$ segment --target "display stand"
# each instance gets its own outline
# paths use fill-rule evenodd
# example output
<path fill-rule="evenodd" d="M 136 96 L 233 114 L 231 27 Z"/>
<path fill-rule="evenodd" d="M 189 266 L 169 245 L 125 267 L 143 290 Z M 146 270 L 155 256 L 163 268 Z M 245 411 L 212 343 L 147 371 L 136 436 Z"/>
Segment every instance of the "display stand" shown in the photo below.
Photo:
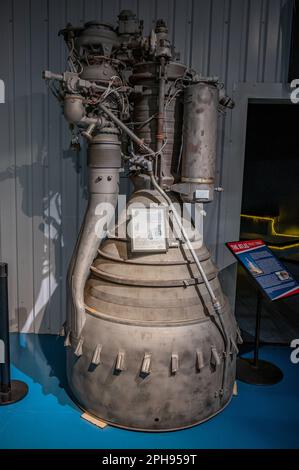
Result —
<path fill-rule="evenodd" d="M 1 357 L 3 353 L 4 357 L 0 358 L 0 406 L 12 404 L 20 400 L 26 396 L 28 392 L 28 386 L 24 382 L 17 380 L 11 380 L 10 371 L 10 355 L 9 332 L 8 298 L 8 287 L 7 283 L 8 275 L 7 263 L 0 263 L 0 330 L 1 350 Z"/>
<path fill-rule="evenodd" d="M 260 331 L 263 300 L 263 296 L 259 290 L 257 294 L 256 322 L 254 348 L 254 358 L 237 358 L 237 379 L 244 382 L 255 385 L 272 385 L 281 381 L 283 377 L 282 371 L 275 365 L 270 362 L 259 359 Z"/>
<path fill-rule="evenodd" d="M 268 301 L 273 302 L 294 295 L 299 294 L 299 284 L 288 271 L 282 263 L 265 244 L 262 239 L 254 240 L 238 241 L 226 243 L 227 246 L 232 253 L 243 266 L 250 280 L 253 281 L 257 290 L 257 303 L 254 354 L 254 358 L 238 358 L 237 363 L 237 378 L 242 381 L 252 384 L 261 385 L 270 385 L 275 384 L 282 380 L 283 374 L 281 370 L 273 364 L 259 359 L 260 331 L 263 300 L 264 296 Z"/>

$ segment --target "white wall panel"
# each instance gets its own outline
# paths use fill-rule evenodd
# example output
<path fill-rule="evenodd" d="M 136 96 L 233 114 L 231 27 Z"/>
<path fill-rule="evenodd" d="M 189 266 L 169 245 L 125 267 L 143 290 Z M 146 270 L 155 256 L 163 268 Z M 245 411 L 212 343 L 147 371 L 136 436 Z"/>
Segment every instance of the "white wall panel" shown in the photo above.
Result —
<path fill-rule="evenodd" d="M 65 48 L 62 38 L 57 36 L 58 31 L 68 22 L 80 24 L 92 19 L 115 23 L 119 11 L 124 8 L 133 9 L 144 21 L 144 29 L 147 34 L 160 16 L 167 21 L 171 37 L 181 55 L 181 60 L 204 74 L 217 75 L 225 82 L 227 90 L 231 94 L 237 82 L 284 82 L 287 74 L 291 28 L 292 0 L 0 0 L 0 77 L 6 84 L 6 102 L 0 105 L 0 259 L 9 263 L 10 310 L 12 330 L 56 333 L 65 316 L 65 282 L 67 267 L 86 205 L 86 169 L 84 149 L 76 153 L 69 150 L 69 132 L 57 103 L 49 93 L 40 73 L 44 68 L 59 72 L 65 69 Z M 226 257 L 223 245 L 225 241 L 238 237 L 240 195 L 234 192 L 236 178 L 242 178 L 242 168 L 231 152 L 231 112 L 220 118 L 217 173 L 217 182 L 226 189 L 209 207 L 206 223 L 207 242 L 221 267 L 227 266 L 231 261 Z M 121 187 L 126 190 L 128 183 L 123 177 Z"/>

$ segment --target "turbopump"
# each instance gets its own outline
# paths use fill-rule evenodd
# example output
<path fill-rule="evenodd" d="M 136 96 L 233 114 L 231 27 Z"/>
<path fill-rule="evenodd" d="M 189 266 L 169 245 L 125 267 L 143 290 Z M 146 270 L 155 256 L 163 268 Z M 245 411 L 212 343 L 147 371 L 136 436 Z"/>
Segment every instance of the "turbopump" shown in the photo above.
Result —
<path fill-rule="evenodd" d="M 67 372 L 69 385 L 73 398 L 81 408 L 111 424 L 127 428 L 154 431 L 172 430 L 191 426 L 208 419 L 223 409 L 230 401 L 234 385 L 237 344 L 242 339 L 228 302 L 221 289 L 216 268 L 198 230 L 182 218 L 183 204 L 207 203 L 214 198 L 214 184 L 218 113 L 234 106 L 217 77 L 204 77 L 178 61 L 178 56 L 168 38 L 167 25 L 159 19 L 149 37 L 143 36 L 142 22 L 129 10 L 120 12 L 117 28 L 93 21 L 79 28 L 69 24 L 61 32 L 68 47 L 68 70 L 61 74 L 45 71 L 43 75 L 60 104 L 72 131 L 72 146 L 79 147 L 81 137 L 88 143 L 88 177 L 89 195 L 88 206 L 69 268 L 67 318 L 63 328 L 67 350 Z M 119 174 L 125 167 L 134 185 L 133 193 L 115 224 L 115 216 L 119 190 Z"/>

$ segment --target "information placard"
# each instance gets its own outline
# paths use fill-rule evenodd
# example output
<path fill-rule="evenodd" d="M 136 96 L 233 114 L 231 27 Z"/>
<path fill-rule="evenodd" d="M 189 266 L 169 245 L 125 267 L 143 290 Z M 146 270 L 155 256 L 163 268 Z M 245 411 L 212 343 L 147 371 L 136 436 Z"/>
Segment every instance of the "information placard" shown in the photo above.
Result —
<path fill-rule="evenodd" d="M 230 250 L 254 279 L 258 285 L 264 292 L 270 301 L 281 299 L 299 293 L 299 284 L 280 261 L 266 245 L 262 240 L 249 240 L 247 241 L 242 241 L 230 242 L 226 244 Z"/>
<path fill-rule="evenodd" d="M 152 253 L 167 252 L 166 222 L 166 212 L 165 207 L 160 207 L 142 208 L 138 207 L 131 210 L 132 221 L 131 230 L 132 228 L 131 251 L 139 253 L 146 252 L 154 252 Z"/>

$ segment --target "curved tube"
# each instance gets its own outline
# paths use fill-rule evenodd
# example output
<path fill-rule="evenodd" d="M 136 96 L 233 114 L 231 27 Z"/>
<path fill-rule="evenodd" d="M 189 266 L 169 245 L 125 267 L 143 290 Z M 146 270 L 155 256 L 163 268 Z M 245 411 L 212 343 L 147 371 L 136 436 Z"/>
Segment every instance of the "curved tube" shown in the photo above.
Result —
<path fill-rule="evenodd" d="M 99 104 L 99 108 L 112 120 L 115 124 L 129 136 L 132 141 L 136 143 L 139 147 L 153 157 L 155 157 L 156 153 L 149 147 L 145 144 L 144 143 L 142 139 L 141 139 L 130 129 L 119 119 L 118 119 L 116 115 L 105 106 L 103 104 Z"/>
<path fill-rule="evenodd" d="M 218 311 L 221 309 L 220 303 L 216 297 L 208 279 L 202 266 L 191 243 L 186 231 L 174 206 L 171 200 L 157 182 L 154 176 L 153 172 L 149 172 L 152 183 L 154 187 L 162 196 L 166 201 L 172 213 L 182 232 L 183 237 L 190 251 L 196 265 L 201 275 L 210 296 L 213 305 L 215 310 Z"/>
<path fill-rule="evenodd" d="M 169 208 L 172 212 L 174 217 L 180 228 L 182 232 L 183 237 L 191 253 L 195 263 L 201 275 L 211 299 L 213 306 L 219 320 L 220 324 L 220 329 L 223 336 L 225 353 L 223 370 L 222 379 L 222 390 L 224 389 L 225 383 L 226 372 L 227 364 L 227 360 L 229 353 L 230 340 L 228 336 L 220 313 L 221 309 L 221 305 L 214 292 L 211 285 L 201 264 L 193 247 L 177 212 L 171 200 L 166 193 L 160 186 L 157 182 L 152 171 L 149 172 L 151 181 L 156 190 L 161 194 L 168 204 Z"/>
<path fill-rule="evenodd" d="M 89 146 L 89 172 L 88 176 L 89 188 L 89 200 L 84 219 L 70 265 L 68 275 L 68 305 L 67 330 L 77 339 L 80 335 L 86 319 L 84 296 L 84 287 L 90 272 L 90 267 L 96 255 L 100 244 L 105 237 L 112 221 L 113 221 L 116 207 L 119 190 L 119 171 L 121 163 L 120 143 L 116 134 L 114 136 L 102 134 L 94 137 Z"/>
<path fill-rule="evenodd" d="M 97 250 L 101 242 L 105 237 L 108 229 L 114 216 L 118 193 L 110 194 L 91 194 L 88 206 L 75 251 L 72 258 L 68 275 L 69 291 L 69 296 L 68 303 L 69 303 L 67 324 L 69 329 L 75 337 L 79 337 L 85 322 L 84 287 L 90 272 L 90 267 L 97 253 Z"/>

